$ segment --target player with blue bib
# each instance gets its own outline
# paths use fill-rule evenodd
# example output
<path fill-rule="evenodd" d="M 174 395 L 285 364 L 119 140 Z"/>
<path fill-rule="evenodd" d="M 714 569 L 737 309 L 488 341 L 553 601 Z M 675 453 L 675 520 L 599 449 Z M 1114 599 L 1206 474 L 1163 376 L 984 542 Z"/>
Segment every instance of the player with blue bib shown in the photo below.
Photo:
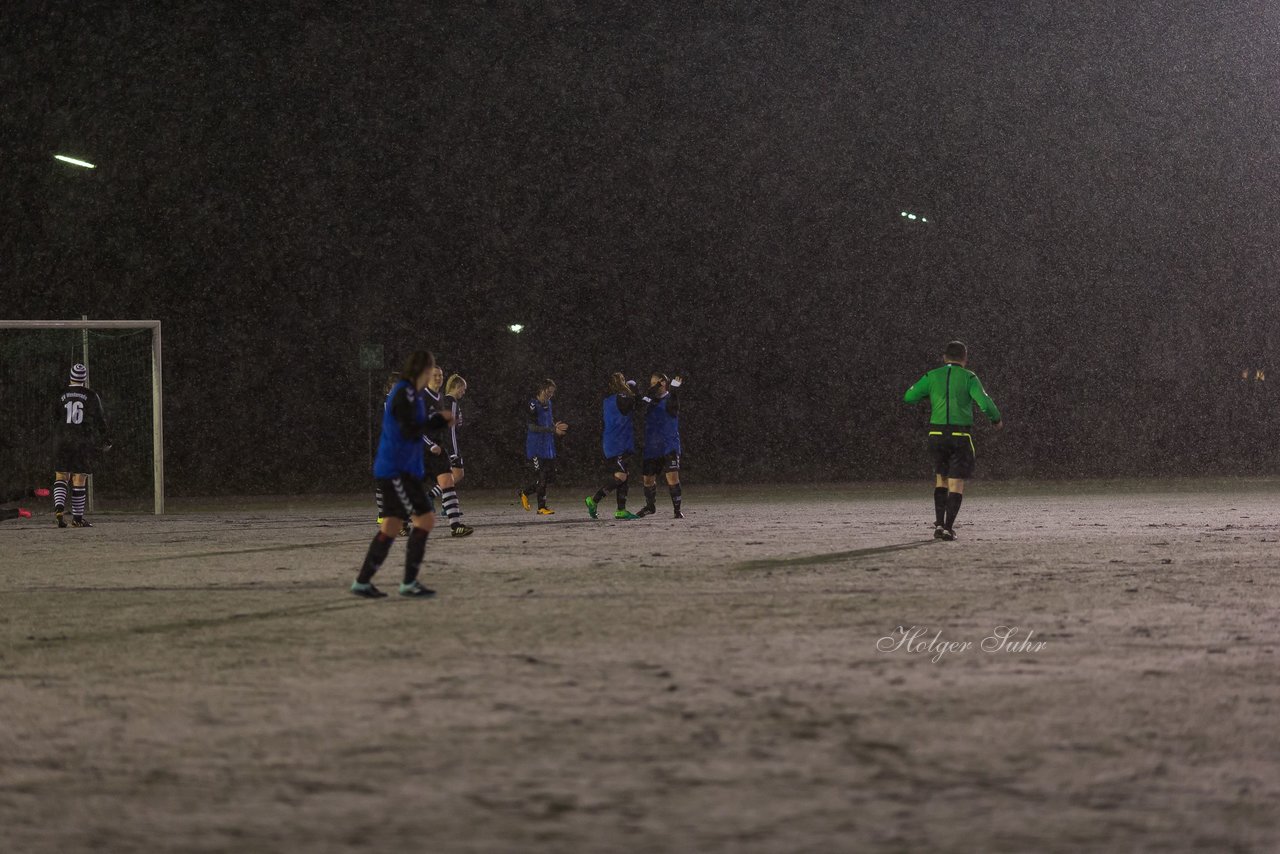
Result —
<path fill-rule="evenodd" d="M 602 408 L 603 424 L 602 444 L 607 478 L 594 495 L 584 500 L 591 518 L 598 518 L 598 505 L 605 497 L 608 492 L 616 490 L 617 510 L 614 515 L 615 519 L 628 520 L 639 518 L 626 509 L 628 490 L 630 458 L 636 451 L 633 418 L 636 409 L 635 382 L 626 380 L 622 372 L 615 372 L 611 377 L 609 390 L 611 394 L 605 397 Z"/>
<path fill-rule="evenodd" d="M 417 581 L 429 534 L 434 526 L 434 509 L 425 481 L 423 437 L 428 432 L 451 422 L 452 413 L 428 410 L 424 390 L 435 368 L 434 356 L 429 352 L 416 350 L 407 360 L 398 380 L 392 387 L 385 401 L 381 432 L 373 472 L 382 500 L 380 529 L 370 546 L 358 576 L 351 589 L 353 594 L 366 598 L 381 598 L 387 595 L 373 585 L 373 578 L 385 560 L 404 520 L 412 520 L 407 547 L 403 582 L 399 589 L 400 596 L 430 599 L 436 592 Z"/>
<path fill-rule="evenodd" d="M 532 469 L 535 480 L 519 491 L 519 499 L 524 510 L 528 511 L 532 509 L 528 496 L 535 494 L 537 498 L 537 514 L 542 515 L 553 515 L 555 511 L 549 508 L 546 501 L 547 487 L 555 478 L 556 456 L 555 439 L 567 433 L 568 425 L 555 419 L 551 403 L 556 391 L 556 385 L 552 379 L 544 379 L 537 388 L 535 397 L 529 400 L 526 410 L 526 455 Z"/>
<path fill-rule="evenodd" d="M 680 482 L 681 446 L 679 431 L 679 402 L 677 394 L 684 380 L 678 376 L 669 380 L 665 374 L 656 372 L 651 375 L 649 389 L 640 400 L 645 406 L 645 431 L 642 474 L 647 505 L 636 515 L 641 517 L 656 514 L 657 474 L 664 473 L 668 485 L 676 520 L 685 518 L 682 509 L 682 491 Z"/>

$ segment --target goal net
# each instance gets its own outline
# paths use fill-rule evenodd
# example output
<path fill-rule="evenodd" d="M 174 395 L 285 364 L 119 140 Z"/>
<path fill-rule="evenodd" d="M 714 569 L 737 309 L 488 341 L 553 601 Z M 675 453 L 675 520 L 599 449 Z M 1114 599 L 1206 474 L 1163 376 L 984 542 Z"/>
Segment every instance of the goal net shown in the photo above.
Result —
<path fill-rule="evenodd" d="M 7 490 L 30 486 L 51 487 L 54 469 L 53 448 L 57 399 L 67 384 L 71 365 L 83 362 L 89 370 L 88 386 L 102 397 L 113 448 L 98 456 L 90 480 L 90 508 L 97 510 L 151 510 L 164 513 L 164 478 L 161 370 L 161 326 L 159 321 L 0 321 L 0 489 Z"/>

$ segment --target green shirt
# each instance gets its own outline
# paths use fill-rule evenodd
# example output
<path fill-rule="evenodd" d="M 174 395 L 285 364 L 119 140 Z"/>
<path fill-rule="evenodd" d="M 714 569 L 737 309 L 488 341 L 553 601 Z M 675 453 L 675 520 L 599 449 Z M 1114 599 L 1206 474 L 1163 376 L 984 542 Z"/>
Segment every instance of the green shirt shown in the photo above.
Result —
<path fill-rule="evenodd" d="M 1001 415 L 994 402 L 986 392 L 976 374 L 959 365 L 948 363 L 927 373 L 906 391 L 903 399 L 908 403 L 917 403 L 927 398 L 931 404 L 930 425 L 973 426 L 972 410 L 975 403 L 993 423 L 1001 421 Z"/>

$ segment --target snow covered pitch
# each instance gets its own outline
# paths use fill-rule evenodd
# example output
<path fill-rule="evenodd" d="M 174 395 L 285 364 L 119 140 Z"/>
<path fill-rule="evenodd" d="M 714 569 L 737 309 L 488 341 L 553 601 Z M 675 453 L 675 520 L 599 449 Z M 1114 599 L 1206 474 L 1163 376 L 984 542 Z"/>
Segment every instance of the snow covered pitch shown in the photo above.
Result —
<path fill-rule="evenodd" d="M 1023 487 L 975 482 L 964 503 L 957 544 L 930 540 L 930 485 L 720 490 L 686 486 L 686 521 L 672 522 L 661 492 L 658 517 L 637 522 L 588 521 L 578 491 L 555 489 L 556 517 L 534 519 L 502 496 L 462 491 L 473 538 L 432 537 L 423 579 L 441 592 L 437 601 L 358 601 L 346 591 L 374 528 L 368 500 L 229 503 L 162 517 L 97 515 L 95 529 L 58 531 L 46 520 L 0 526 L 0 832 L 6 850 L 341 851 L 345 850 L 829 852 L 840 851 L 1263 851 L 1280 849 L 1280 483 L 1178 483 Z M 398 543 L 378 580 L 393 592 L 404 547 Z"/>

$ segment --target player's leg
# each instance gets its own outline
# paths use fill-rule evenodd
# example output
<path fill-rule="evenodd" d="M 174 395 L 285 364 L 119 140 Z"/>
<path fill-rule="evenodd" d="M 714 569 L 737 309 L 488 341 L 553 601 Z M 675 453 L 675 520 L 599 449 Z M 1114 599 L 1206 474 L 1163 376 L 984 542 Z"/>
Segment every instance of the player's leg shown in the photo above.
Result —
<path fill-rule="evenodd" d="M 929 435 L 928 448 L 935 474 L 934 485 L 934 503 L 935 515 L 934 538 L 943 540 L 944 536 L 948 489 L 947 484 L 947 477 L 951 454 L 944 437 L 940 435 Z"/>
<path fill-rule="evenodd" d="M 397 479 L 378 480 L 378 492 L 382 497 L 380 511 L 382 518 L 379 529 L 370 545 L 358 575 L 351 588 L 353 594 L 366 598 L 382 598 L 387 595 L 373 585 L 373 578 L 386 559 L 397 534 L 401 529 L 404 520 L 409 514 L 401 497 L 402 490 L 397 488 Z"/>
<path fill-rule="evenodd" d="M 662 458 L 645 458 L 642 463 L 642 482 L 645 498 L 645 506 L 638 512 L 637 516 L 642 517 L 656 513 L 657 474 L 662 470 Z"/>
<path fill-rule="evenodd" d="M 975 458 L 971 438 L 967 436 L 951 438 L 952 454 L 948 467 L 947 488 L 948 488 L 946 514 L 944 525 L 944 539 L 955 540 L 954 523 L 963 502 L 965 480 L 972 475 L 975 465 Z"/>
<path fill-rule="evenodd" d="M 615 513 L 615 519 L 624 520 L 630 520 L 638 518 L 637 515 L 628 511 L 626 506 L 628 498 L 630 480 L 629 473 L 624 473 L 621 478 L 615 494 L 616 495 L 617 509 Z"/>
<path fill-rule="evenodd" d="M 531 511 L 533 508 L 529 501 L 529 496 L 537 493 L 542 477 L 542 461 L 539 457 L 534 457 L 529 460 L 534 480 L 528 485 L 522 488 L 519 492 L 519 498 L 522 506 L 525 511 Z"/>
<path fill-rule="evenodd" d="M 598 518 L 598 506 L 608 493 L 615 491 L 625 479 L 625 467 L 620 456 L 616 458 L 606 458 L 605 463 L 606 474 L 603 483 L 592 496 L 586 498 L 585 501 L 589 514 L 593 519 Z"/>
<path fill-rule="evenodd" d="M 672 453 L 666 458 L 665 475 L 674 511 L 674 518 L 679 519 L 685 518 L 682 509 L 682 489 L 680 481 L 680 456 L 676 453 Z"/>
<path fill-rule="evenodd" d="M 948 489 L 946 476 L 942 474 L 935 474 L 934 502 L 935 516 L 935 538 L 941 538 L 945 524 Z"/>
<path fill-rule="evenodd" d="M 68 487 L 71 474 L 67 471 L 56 471 L 53 490 L 54 508 L 57 526 L 64 529 L 67 525 L 63 517 L 68 499 Z"/>
<path fill-rule="evenodd" d="M 88 473 L 82 472 L 73 472 L 71 478 L 71 491 L 72 527 L 79 528 L 85 528 L 94 527 L 84 517 L 87 501 L 87 485 Z"/>
<path fill-rule="evenodd" d="M 403 580 L 399 588 L 399 595 L 410 598 L 430 598 L 435 596 L 435 591 L 422 585 L 418 579 L 426 548 L 429 535 L 435 524 L 435 516 L 434 507 L 427 491 L 425 482 L 406 479 L 405 483 L 411 514 L 412 523 L 407 546 Z"/>
<path fill-rule="evenodd" d="M 540 469 L 540 476 L 537 486 L 537 497 L 538 507 L 537 514 L 542 515 L 554 515 L 555 511 L 547 506 L 547 494 L 549 484 L 554 481 L 556 471 L 555 466 L 557 462 L 553 459 L 543 460 Z"/>
<path fill-rule="evenodd" d="M 451 471 L 447 473 L 442 473 L 437 476 L 437 485 L 441 499 L 442 507 L 449 521 L 452 536 L 458 537 L 470 535 L 474 530 L 462 522 L 462 513 L 456 489 L 456 482 Z"/>
<path fill-rule="evenodd" d="M 963 500 L 964 482 L 963 478 L 948 478 L 948 493 L 946 499 L 946 511 L 944 525 L 944 539 L 955 540 L 954 524 Z"/>

